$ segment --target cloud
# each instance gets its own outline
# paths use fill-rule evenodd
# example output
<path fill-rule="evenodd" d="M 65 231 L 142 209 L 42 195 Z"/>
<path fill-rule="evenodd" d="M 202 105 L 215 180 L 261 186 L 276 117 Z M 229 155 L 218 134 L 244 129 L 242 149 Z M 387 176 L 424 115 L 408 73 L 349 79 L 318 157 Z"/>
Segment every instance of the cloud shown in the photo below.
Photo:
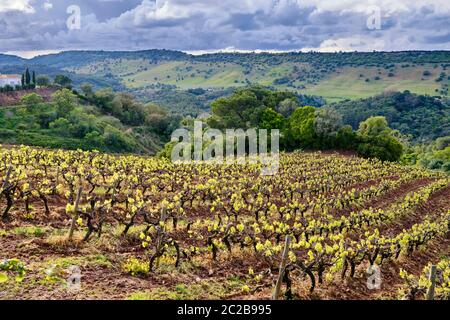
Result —
<path fill-rule="evenodd" d="M 34 13 L 35 9 L 30 5 L 30 1 L 28 0 L 1 0 L 0 3 L 0 12 L 21 11 L 21 12 L 30 13 Z"/>
<path fill-rule="evenodd" d="M 338 0 L 128 0 L 76 0 L 81 9 L 81 30 L 67 30 L 66 21 L 68 17 L 66 9 L 74 0 L 0 0 L 0 48 L 5 51 L 21 51 L 83 49 L 130 50 L 160 48 L 190 51 L 206 51 L 233 48 L 244 50 L 313 50 L 326 51 L 436 49 L 450 49 L 449 29 L 450 13 L 450 1 L 446 0 Z M 367 27 L 367 20 L 374 12 L 368 9 L 374 7 L 379 8 L 381 29 L 371 30 Z"/>
<path fill-rule="evenodd" d="M 43 6 L 44 10 L 45 10 L 47 11 L 52 9 L 53 8 L 53 4 L 47 1 L 45 2 L 44 2 Z"/>
<path fill-rule="evenodd" d="M 367 38 L 358 36 L 353 37 L 337 39 L 329 39 L 324 41 L 317 47 L 307 48 L 303 48 L 302 51 L 334 52 L 343 51 L 368 51 L 375 50 L 379 51 L 384 49 L 386 44 L 384 39 L 370 39 L 369 42 Z"/>

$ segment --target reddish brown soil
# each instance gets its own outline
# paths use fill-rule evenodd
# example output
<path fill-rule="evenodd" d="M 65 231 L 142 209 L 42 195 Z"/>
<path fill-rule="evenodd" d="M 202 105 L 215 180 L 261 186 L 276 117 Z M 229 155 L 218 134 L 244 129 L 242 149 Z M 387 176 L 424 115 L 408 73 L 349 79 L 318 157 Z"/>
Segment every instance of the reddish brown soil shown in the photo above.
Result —
<path fill-rule="evenodd" d="M 58 89 L 54 88 L 37 88 L 39 89 L 25 90 L 9 92 L 4 92 L 0 93 L 0 106 L 9 106 L 18 105 L 21 103 L 20 101 L 23 96 L 30 93 L 36 93 L 42 96 L 46 102 L 50 101 L 51 95 Z"/>
<path fill-rule="evenodd" d="M 376 209 L 379 208 L 383 208 L 396 201 L 400 199 L 410 192 L 415 191 L 431 183 L 434 179 L 426 178 L 422 178 L 424 179 L 415 180 L 408 182 L 404 184 L 398 188 L 389 191 L 381 197 L 375 198 L 370 202 L 365 204 L 365 207 L 371 207 Z"/>
<path fill-rule="evenodd" d="M 450 186 L 447 186 L 431 195 L 429 200 L 425 203 L 420 203 L 414 212 L 388 225 L 385 225 L 379 228 L 381 234 L 388 236 L 394 235 L 400 232 L 405 229 L 410 229 L 414 224 L 419 223 L 426 217 L 431 213 L 443 213 L 450 208 Z"/>
<path fill-rule="evenodd" d="M 0 259 L 18 258 L 27 264 L 40 266 L 28 270 L 26 278 L 22 284 L 0 284 L 0 299 L 124 299 L 134 292 L 156 289 L 173 290 L 179 284 L 190 285 L 204 281 L 212 281 L 224 283 L 231 277 L 246 279 L 249 267 L 260 272 L 267 270 L 265 264 L 251 255 L 230 255 L 224 251 L 220 253 L 218 261 L 212 261 L 209 254 L 202 257 L 201 263 L 184 271 L 159 271 L 146 277 L 134 277 L 124 272 L 121 267 L 124 261 L 131 256 L 144 257 L 137 238 L 132 236 L 127 239 L 114 239 L 118 241 L 109 247 L 105 243 L 97 244 L 95 236 L 89 244 L 67 245 L 50 245 L 47 240 L 51 232 L 67 227 L 69 221 L 63 206 L 63 201 L 53 198 L 50 204 L 53 216 L 25 222 L 20 216 L 24 209 L 20 207 L 13 212 L 13 221 L 6 224 L 0 222 L 0 228 L 7 231 L 6 235 L 0 235 Z M 382 283 L 380 291 L 367 289 L 365 270 L 368 265 L 361 265 L 357 270 L 355 277 L 342 280 L 338 277 L 330 284 L 318 285 L 312 296 L 308 291 L 309 281 L 298 276 L 294 280 L 294 296 L 298 299 L 395 299 L 399 298 L 398 292 L 403 283 L 399 275 L 400 267 L 412 274 L 419 275 L 428 263 L 438 261 L 444 256 L 450 255 L 450 235 L 439 238 L 430 243 L 422 250 L 416 251 L 409 257 L 402 257 L 398 260 L 386 260 L 381 267 Z M 82 268 L 82 290 L 78 292 L 70 292 L 61 284 L 39 284 L 45 275 L 42 268 L 44 262 L 63 257 L 81 258 L 103 254 L 111 265 L 107 266 L 88 263 Z M 423 220 L 426 215 L 442 212 L 450 209 L 450 185 L 432 195 L 427 203 L 418 207 L 413 213 L 386 227 L 380 227 L 381 232 L 386 235 L 393 235 Z M 430 183 L 431 179 L 422 179 L 406 183 L 397 189 L 391 191 L 365 205 L 380 208 L 385 207 L 412 191 Z M 224 299 L 269 299 L 273 285 L 271 277 L 266 276 L 261 284 L 253 284 L 251 294 L 234 293 L 222 295 Z M 30 236 L 14 234 L 11 230 L 17 226 L 38 225 L 51 230 L 40 236 Z M 42 211 L 42 203 L 34 203 L 35 210 Z M 50 225 L 47 220 L 53 221 Z"/>

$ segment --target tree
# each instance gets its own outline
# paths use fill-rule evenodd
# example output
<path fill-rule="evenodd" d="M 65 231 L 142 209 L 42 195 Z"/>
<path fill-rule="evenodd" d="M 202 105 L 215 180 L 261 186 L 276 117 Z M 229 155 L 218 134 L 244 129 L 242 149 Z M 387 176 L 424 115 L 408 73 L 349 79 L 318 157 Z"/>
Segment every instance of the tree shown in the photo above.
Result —
<path fill-rule="evenodd" d="M 32 82 L 35 86 L 36 84 L 36 74 L 34 70 L 32 73 Z"/>
<path fill-rule="evenodd" d="M 362 138 L 362 141 L 357 148 L 358 154 L 364 157 L 373 158 L 377 158 L 384 161 L 398 161 L 401 157 L 403 153 L 404 149 L 403 145 L 395 138 L 391 136 L 385 136 L 371 137 L 367 136 Z"/>
<path fill-rule="evenodd" d="M 445 136 L 447 137 L 441 137 L 435 140 L 435 146 L 436 150 L 443 150 L 448 147 L 450 146 L 450 136 Z"/>
<path fill-rule="evenodd" d="M 336 136 L 339 130 L 343 125 L 342 116 L 333 109 L 329 108 L 322 108 L 317 110 L 315 114 L 315 118 L 314 127 L 317 135 L 321 137 L 332 137 Z"/>
<path fill-rule="evenodd" d="M 45 87 L 49 86 L 50 82 L 49 78 L 45 76 L 38 76 L 36 80 L 36 84 L 40 87 Z"/>
<path fill-rule="evenodd" d="M 31 83 L 31 76 L 28 68 L 26 68 L 25 75 L 25 84 L 28 85 Z"/>
<path fill-rule="evenodd" d="M 93 89 L 91 84 L 87 83 L 83 83 L 80 87 L 82 91 L 86 97 L 91 97 L 93 94 Z"/>
<path fill-rule="evenodd" d="M 294 99 L 293 98 L 289 98 L 280 102 L 277 108 L 277 111 L 281 114 L 286 117 L 289 117 L 299 106 L 298 102 Z"/>
<path fill-rule="evenodd" d="M 111 112 L 112 110 L 112 102 L 114 99 L 115 95 L 112 89 L 110 88 L 107 88 L 96 91 L 93 96 L 93 101 L 96 106 L 100 108 L 105 112 Z"/>
<path fill-rule="evenodd" d="M 135 126 L 144 124 L 146 116 L 146 107 L 142 103 L 136 102 L 131 94 L 123 93 L 117 93 L 112 102 L 112 114 L 120 119 L 123 123 Z"/>
<path fill-rule="evenodd" d="M 294 99 L 295 95 L 290 92 L 275 92 L 256 86 L 254 87 L 239 89 L 231 96 L 218 99 L 211 104 L 212 116 L 208 121 L 210 127 L 219 129 L 230 128 L 239 128 L 246 129 L 260 126 L 261 117 L 262 113 L 266 108 L 270 108 L 277 112 L 277 107 L 281 101 L 288 99 Z"/>
<path fill-rule="evenodd" d="M 69 88 L 71 86 L 72 80 L 68 77 L 64 75 L 56 75 L 55 80 L 54 78 L 54 83 L 63 87 Z"/>
<path fill-rule="evenodd" d="M 60 135 L 66 137 L 70 137 L 71 125 L 69 121 L 67 119 L 63 118 L 58 118 L 49 124 L 49 128 Z"/>
<path fill-rule="evenodd" d="M 335 146 L 340 149 L 347 150 L 356 150 L 358 145 L 358 137 L 356 133 L 350 125 L 346 125 L 346 126 L 341 127 L 337 133 L 336 138 L 336 144 Z"/>
<path fill-rule="evenodd" d="M 338 147 L 337 144 L 337 135 L 339 131 L 343 125 L 342 116 L 333 109 L 329 108 L 321 108 L 315 111 L 314 129 L 318 139 L 317 143 L 317 147 L 321 149 L 326 149 Z"/>
<path fill-rule="evenodd" d="M 132 151 L 135 146 L 135 144 L 131 138 L 119 130 L 109 125 L 105 127 L 104 133 L 102 139 L 109 150 L 114 152 L 121 151 Z"/>
<path fill-rule="evenodd" d="M 90 145 L 99 147 L 103 147 L 104 145 L 104 140 L 102 135 L 97 131 L 94 131 L 87 133 L 84 138 Z"/>
<path fill-rule="evenodd" d="M 57 113 L 58 117 L 67 117 L 71 111 L 75 108 L 75 106 L 77 103 L 77 99 L 75 95 L 73 94 L 71 90 L 67 89 L 63 89 L 56 92 L 52 95 L 52 101 L 56 104 L 57 108 Z"/>
<path fill-rule="evenodd" d="M 164 132 L 169 124 L 170 120 L 170 117 L 168 117 L 167 113 L 164 109 L 157 105 L 153 104 L 149 104 L 145 106 L 145 114 L 146 112 L 145 120 L 145 124 L 150 127 L 150 128 L 156 132 L 160 133 L 164 133 Z"/>
<path fill-rule="evenodd" d="M 446 162 L 450 162 L 450 146 L 447 146 L 447 147 L 441 150 L 436 151 L 434 154 L 434 156 L 435 158 Z"/>
<path fill-rule="evenodd" d="M 315 118 L 315 113 L 316 109 L 310 106 L 306 106 L 301 108 L 296 109 L 290 118 L 289 125 L 290 127 L 289 132 L 295 147 L 299 146 L 305 148 L 313 148 L 316 144 L 317 136 L 315 132 L 314 126 Z"/>
<path fill-rule="evenodd" d="M 284 128 L 286 124 L 286 119 L 280 114 L 275 111 L 271 108 L 267 108 L 262 112 L 261 116 L 261 120 L 259 126 L 259 128 L 266 129 L 280 129 L 280 130 L 284 129 Z"/>
<path fill-rule="evenodd" d="M 386 161 L 398 161 L 402 155 L 405 147 L 403 145 L 396 136 L 397 132 L 391 129 L 388 125 L 388 123 L 385 117 L 378 116 L 376 117 L 370 117 L 359 125 L 358 135 L 361 142 L 357 149 L 358 153 L 362 156 L 367 157 L 374 157 Z"/>
<path fill-rule="evenodd" d="M 213 116 L 208 121 L 211 127 L 220 129 L 229 128 L 240 128 L 245 129 L 258 126 L 259 121 L 259 117 L 263 107 L 263 103 L 257 96 L 255 93 L 247 90 L 242 90 L 237 92 L 230 97 L 220 98 L 211 104 Z"/>
<path fill-rule="evenodd" d="M 402 134 L 411 136 L 412 143 L 429 142 L 443 136 L 450 136 L 450 127 L 448 124 L 448 117 L 443 115 L 450 111 L 450 104 L 446 100 L 424 95 L 418 95 L 406 91 L 404 92 L 391 92 L 360 100 L 345 101 L 333 104 L 332 107 L 343 116 L 344 123 L 351 125 L 357 131 L 360 123 L 372 116 L 385 116 L 389 124 L 392 129 L 399 130 Z"/>
<path fill-rule="evenodd" d="M 23 88 L 25 85 L 25 76 L 26 75 L 22 74 L 21 79 L 21 84 Z"/>
<path fill-rule="evenodd" d="M 359 129 L 358 132 L 361 136 L 373 136 L 371 137 L 380 136 L 387 136 L 391 135 L 392 131 L 393 131 L 389 126 L 387 121 L 385 117 L 381 116 L 373 116 L 375 117 L 371 117 L 364 121 L 360 123 Z"/>
<path fill-rule="evenodd" d="M 25 95 L 21 98 L 21 102 L 27 107 L 27 110 L 31 111 L 34 106 L 38 104 L 44 102 L 43 97 L 35 93 L 32 93 Z"/>

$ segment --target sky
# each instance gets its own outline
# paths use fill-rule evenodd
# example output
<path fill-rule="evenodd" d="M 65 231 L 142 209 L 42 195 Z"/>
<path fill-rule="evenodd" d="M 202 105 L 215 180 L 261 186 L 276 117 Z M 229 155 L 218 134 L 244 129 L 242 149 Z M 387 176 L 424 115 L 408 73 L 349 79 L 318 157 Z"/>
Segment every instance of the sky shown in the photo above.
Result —
<path fill-rule="evenodd" d="M 126 50 L 165 49 L 179 50 L 195 54 L 220 51 L 320 51 L 324 52 L 347 51 L 374 51 L 425 50 L 450 50 L 450 0 L 223 0 L 0 0 L 0 52 L 11 53 L 27 57 L 66 50 Z"/>

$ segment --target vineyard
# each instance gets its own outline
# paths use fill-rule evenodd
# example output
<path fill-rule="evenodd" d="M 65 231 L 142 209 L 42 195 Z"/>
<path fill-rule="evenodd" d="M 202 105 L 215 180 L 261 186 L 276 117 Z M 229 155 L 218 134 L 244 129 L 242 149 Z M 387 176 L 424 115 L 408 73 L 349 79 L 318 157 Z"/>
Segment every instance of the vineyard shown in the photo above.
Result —
<path fill-rule="evenodd" d="M 278 276 L 285 246 L 287 259 L 281 285 L 280 299 L 425 299 L 430 264 L 438 265 L 435 299 L 450 299 L 449 263 L 450 249 L 450 177 L 442 173 L 334 153 L 282 153 L 279 173 L 272 176 L 260 176 L 260 164 L 212 164 L 204 163 L 176 164 L 157 158 L 107 155 L 96 152 L 69 151 L 3 146 L 0 153 L 0 299 L 271 299 Z M 382 273 L 380 287 L 372 290 L 367 286 L 367 268 L 377 265 Z M 73 265 L 79 267 L 81 274 L 81 289 L 68 291 L 66 281 Z"/>

